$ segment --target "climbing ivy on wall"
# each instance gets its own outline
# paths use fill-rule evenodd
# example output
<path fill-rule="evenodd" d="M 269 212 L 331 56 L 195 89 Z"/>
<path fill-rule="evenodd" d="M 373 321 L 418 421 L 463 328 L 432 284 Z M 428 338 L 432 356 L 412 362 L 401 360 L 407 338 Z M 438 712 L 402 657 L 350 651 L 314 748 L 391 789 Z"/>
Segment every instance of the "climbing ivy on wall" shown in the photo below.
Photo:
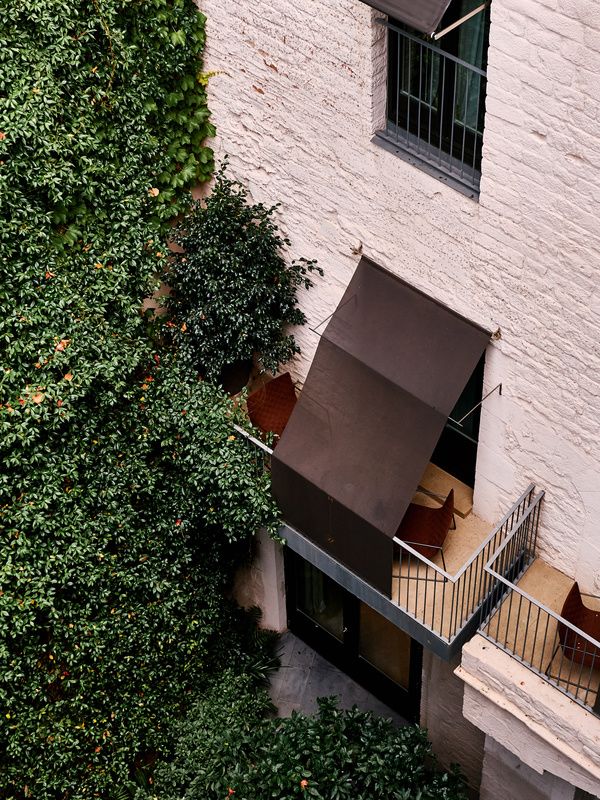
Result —
<path fill-rule="evenodd" d="M 189 204 L 189 187 L 210 177 L 214 159 L 204 140 L 212 134 L 201 72 L 205 21 L 191 0 L 5 0 L 0 17 L 0 460 L 0 798 L 48 800 L 107 797 L 140 766 L 170 752 L 171 743 L 163 721 L 184 712 L 190 697 L 221 662 L 243 663 L 237 612 L 223 598 L 236 558 L 236 545 L 261 523 L 273 529 L 277 519 L 266 481 L 230 426 L 237 412 L 231 403 L 180 364 L 176 352 L 161 349 L 160 323 L 139 312 L 166 260 L 168 223 Z"/>

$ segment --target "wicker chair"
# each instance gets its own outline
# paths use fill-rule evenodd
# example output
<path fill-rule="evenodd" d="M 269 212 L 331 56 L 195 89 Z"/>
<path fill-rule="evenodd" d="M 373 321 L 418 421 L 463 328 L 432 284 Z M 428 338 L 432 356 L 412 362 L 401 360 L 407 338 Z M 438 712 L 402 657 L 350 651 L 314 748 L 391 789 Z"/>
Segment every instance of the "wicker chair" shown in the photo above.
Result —
<path fill-rule="evenodd" d="M 430 560 L 439 551 L 441 555 L 444 571 L 446 568 L 443 550 L 443 546 L 450 529 L 456 527 L 454 520 L 454 492 L 452 488 L 442 506 L 433 508 L 411 503 L 398 529 L 396 536 L 404 542 L 412 546 L 414 550 Z"/>
<path fill-rule="evenodd" d="M 297 400 L 294 386 L 290 373 L 286 372 L 271 380 L 262 387 L 248 396 L 247 403 L 248 413 L 252 423 L 264 433 L 273 433 L 277 439 L 281 436 L 296 404 Z"/>

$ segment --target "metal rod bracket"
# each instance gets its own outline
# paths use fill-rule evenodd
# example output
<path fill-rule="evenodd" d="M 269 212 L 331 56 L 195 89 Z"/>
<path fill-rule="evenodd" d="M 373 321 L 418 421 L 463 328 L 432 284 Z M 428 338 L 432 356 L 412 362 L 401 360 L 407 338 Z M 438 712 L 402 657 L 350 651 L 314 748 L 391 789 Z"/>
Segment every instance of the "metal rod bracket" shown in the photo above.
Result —
<path fill-rule="evenodd" d="M 455 420 L 451 417 L 449 417 L 449 421 L 453 422 L 456 425 L 463 427 L 462 423 L 472 414 L 480 407 L 487 398 L 497 390 L 499 395 L 502 396 L 502 383 L 500 383 L 492 389 L 471 409 L 459 420 Z"/>
<path fill-rule="evenodd" d="M 489 2 L 485 2 L 447 27 L 437 32 L 432 35 L 433 40 L 437 41 L 445 35 L 461 25 L 476 15 L 482 12 L 488 6 Z"/>

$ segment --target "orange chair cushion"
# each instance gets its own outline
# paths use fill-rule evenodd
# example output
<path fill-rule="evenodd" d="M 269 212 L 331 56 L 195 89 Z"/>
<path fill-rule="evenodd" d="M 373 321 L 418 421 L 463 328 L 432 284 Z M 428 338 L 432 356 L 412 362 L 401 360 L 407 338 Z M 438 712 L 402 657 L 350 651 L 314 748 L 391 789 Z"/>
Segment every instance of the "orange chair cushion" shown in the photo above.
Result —
<path fill-rule="evenodd" d="M 420 554 L 431 560 L 444 543 L 452 523 L 454 508 L 454 492 L 452 488 L 449 493 L 443 505 L 437 508 L 432 508 L 412 503 L 409 506 L 396 534 L 398 538 L 408 543 Z"/>
<path fill-rule="evenodd" d="M 296 404 L 297 400 L 293 382 L 289 373 L 285 372 L 272 380 L 248 396 L 247 403 L 248 413 L 252 423 L 265 433 L 271 433 L 281 436 L 286 425 Z"/>
<path fill-rule="evenodd" d="M 595 640 L 600 641 L 600 612 L 596 611 L 585 606 L 582 600 L 580 590 L 577 582 L 575 582 L 565 600 L 560 614 L 564 619 L 583 631 Z M 600 649 L 560 622 L 558 628 L 559 639 L 565 654 L 572 661 L 587 667 L 600 668 Z"/>

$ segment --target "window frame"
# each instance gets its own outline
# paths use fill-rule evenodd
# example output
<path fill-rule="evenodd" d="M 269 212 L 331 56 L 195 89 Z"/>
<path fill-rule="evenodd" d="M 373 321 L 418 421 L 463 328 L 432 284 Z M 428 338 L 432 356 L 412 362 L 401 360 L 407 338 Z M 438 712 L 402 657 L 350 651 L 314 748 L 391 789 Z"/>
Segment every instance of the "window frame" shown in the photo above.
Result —
<path fill-rule="evenodd" d="M 385 113 L 381 117 L 375 133 L 376 141 L 411 163 L 473 198 L 479 195 L 487 81 L 487 55 L 489 40 L 489 5 L 481 14 L 485 14 L 479 47 L 480 65 L 474 65 L 459 57 L 462 25 L 449 32 L 437 42 L 391 18 L 377 18 L 376 22 L 385 28 Z M 451 4 L 442 22 L 442 29 L 456 21 L 461 6 L 456 2 Z M 461 110 L 455 87 L 461 84 L 466 88 Z M 469 103 L 474 109 L 476 128 L 469 124 Z M 418 83 L 410 65 L 416 62 Z M 462 24 L 468 26 L 476 17 Z"/>

